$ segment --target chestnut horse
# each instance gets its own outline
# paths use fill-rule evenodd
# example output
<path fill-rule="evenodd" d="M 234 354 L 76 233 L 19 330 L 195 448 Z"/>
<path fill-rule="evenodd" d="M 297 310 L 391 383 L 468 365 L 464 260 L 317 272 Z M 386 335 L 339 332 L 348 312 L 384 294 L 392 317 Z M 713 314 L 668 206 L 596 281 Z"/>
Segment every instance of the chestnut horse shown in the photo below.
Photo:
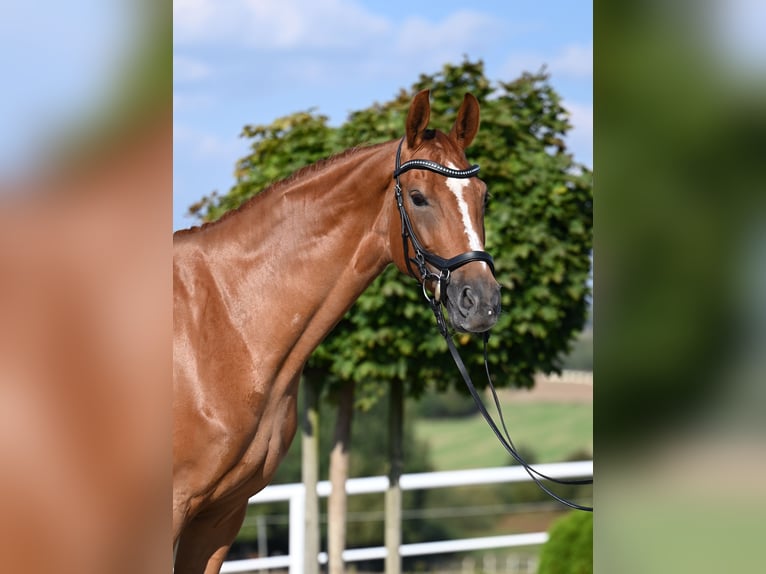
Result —
<path fill-rule="evenodd" d="M 427 128 L 430 112 L 428 90 L 416 95 L 407 114 L 404 139 L 351 150 L 307 168 L 274 185 L 219 221 L 174 234 L 174 348 L 173 521 L 176 574 L 217 572 L 244 519 L 248 498 L 268 484 L 290 445 L 296 430 L 299 379 L 306 359 L 372 281 L 390 263 L 420 279 L 445 306 L 455 330 L 483 333 L 495 324 L 499 310 L 499 286 L 494 278 L 491 258 L 483 251 L 485 184 L 475 176 L 478 166 L 469 167 L 464 153 L 479 129 L 479 105 L 475 97 L 467 93 L 449 134 Z"/>

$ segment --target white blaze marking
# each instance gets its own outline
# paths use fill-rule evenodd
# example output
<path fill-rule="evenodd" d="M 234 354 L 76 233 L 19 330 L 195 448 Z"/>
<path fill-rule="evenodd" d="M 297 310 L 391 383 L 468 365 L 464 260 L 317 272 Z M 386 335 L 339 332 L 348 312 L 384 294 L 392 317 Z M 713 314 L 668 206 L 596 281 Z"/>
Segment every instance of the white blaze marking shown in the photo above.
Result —
<path fill-rule="evenodd" d="M 447 185 L 451 192 L 455 195 L 460 213 L 461 213 L 465 234 L 468 238 L 470 250 L 477 251 L 483 251 L 484 247 L 474 227 L 470 217 L 468 204 L 465 200 L 463 192 L 469 184 L 468 178 L 447 178 Z M 446 165 L 453 169 L 459 169 L 451 162 Z M 486 263 L 482 262 L 481 263 L 486 269 Z"/>

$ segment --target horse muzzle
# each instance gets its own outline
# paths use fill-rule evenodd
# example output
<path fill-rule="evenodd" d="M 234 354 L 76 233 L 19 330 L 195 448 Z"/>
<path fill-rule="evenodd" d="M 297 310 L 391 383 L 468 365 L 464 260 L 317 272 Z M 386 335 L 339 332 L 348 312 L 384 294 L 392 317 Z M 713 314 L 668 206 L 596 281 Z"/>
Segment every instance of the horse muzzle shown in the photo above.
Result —
<path fill-rule="evenodd" d="M 457 331 L 475 333 L 481 333 L 487 331 L 496 324 L 501 310 L 500 295 L 500 286 L 493 277 L 483 275 L 470 278 L 460 278 L 460 272 L 452 273 L 452 278 L 446 290 L 446 298 L 444 302 L 448 312 L 451 324 Z"/>

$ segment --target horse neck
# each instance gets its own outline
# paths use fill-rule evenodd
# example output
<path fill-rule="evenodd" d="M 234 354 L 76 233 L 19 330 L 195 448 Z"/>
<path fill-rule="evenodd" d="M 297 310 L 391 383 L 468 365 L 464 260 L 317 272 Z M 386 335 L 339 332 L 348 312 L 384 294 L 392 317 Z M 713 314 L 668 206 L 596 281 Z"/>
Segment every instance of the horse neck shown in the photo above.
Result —
<path fill-rule="evenodd" d="M 387 236 L 388 224 L 388 201 L 394 201 L 388 192 L 392 189 L 393 152 L 383 145 L 353 150 L 320 164 L 305 169 L 263 193 L 230 217 L 231 223 L 224 237 L 228 236 L 230 245 L 239 246 L 243 264 L 255 275 L 263 273 L 265 265 L 295 278 L 304 277 L 316 283 L 320 275 L 336 272 L 332 276 L 336 282 L 342 270 L 351 267 L 361 276 L 371 275 L 370 282 L 389 261 Z"/>
<path fill-rule="evenodd" d="M 241 309 L 236 327 L 256 340 L 266 337 L 270 348 L 287 348 L 290 354 L 276 360 L 282 362 L 293 359 L 301 365 L 367 286 L 391 261 L 388 226 L 393 198 L 391 175 L 396 141 L 345 153 L 317 168 L 311 168 L 261 194 L 239 210 L 199 234 L 205 245 L 206 272 L 213 276 L 217 287 L 232 308 Z"/>

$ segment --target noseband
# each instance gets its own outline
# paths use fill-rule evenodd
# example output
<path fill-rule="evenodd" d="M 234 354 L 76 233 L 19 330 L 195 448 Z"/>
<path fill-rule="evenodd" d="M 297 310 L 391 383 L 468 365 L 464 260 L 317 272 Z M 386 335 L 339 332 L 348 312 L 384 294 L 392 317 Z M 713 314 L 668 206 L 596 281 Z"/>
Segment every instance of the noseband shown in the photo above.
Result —
<path fill-rule="evenodd" d="M 405 138 L 401 139 L 397 148 L 395 168 L 393 175 L 395 182 L 395 194 L 401 220 L 404 259 L 410 274 L 421 282 L 424 295 L 431 303 L 431 299 L 426 291 L 426 283 L 430 280 L 435 282 L 433 301 L 438 304 L 449 283 L 451 272 L 473 261 L 481 261 L 486 263 L 494 275 L 494 263 L 490 254 L 484 251 L 469 251 L 448 259 L 443 258 L 427 250 L 417 238 L 403 203 L 403 196 L 399 176 L 408 171 L 415 169 L 431 171 L 449 178 L 457 178 L 464 179 L 476 176 L 480 168 L 476 165 L 464 170 L 459 170 L 447 167 L 431 160 L 413 159 L 400 165 L 401 148 Z M 410 241 L 416 254 L 412 259 L 409 255 L 409 245 Z M 413 269 L 411 263 L 416 264 L 419 275 L 419 280 Z M 438 274 L 431 272 L 426 264 L 430 265 L 437 270 Z"/>

